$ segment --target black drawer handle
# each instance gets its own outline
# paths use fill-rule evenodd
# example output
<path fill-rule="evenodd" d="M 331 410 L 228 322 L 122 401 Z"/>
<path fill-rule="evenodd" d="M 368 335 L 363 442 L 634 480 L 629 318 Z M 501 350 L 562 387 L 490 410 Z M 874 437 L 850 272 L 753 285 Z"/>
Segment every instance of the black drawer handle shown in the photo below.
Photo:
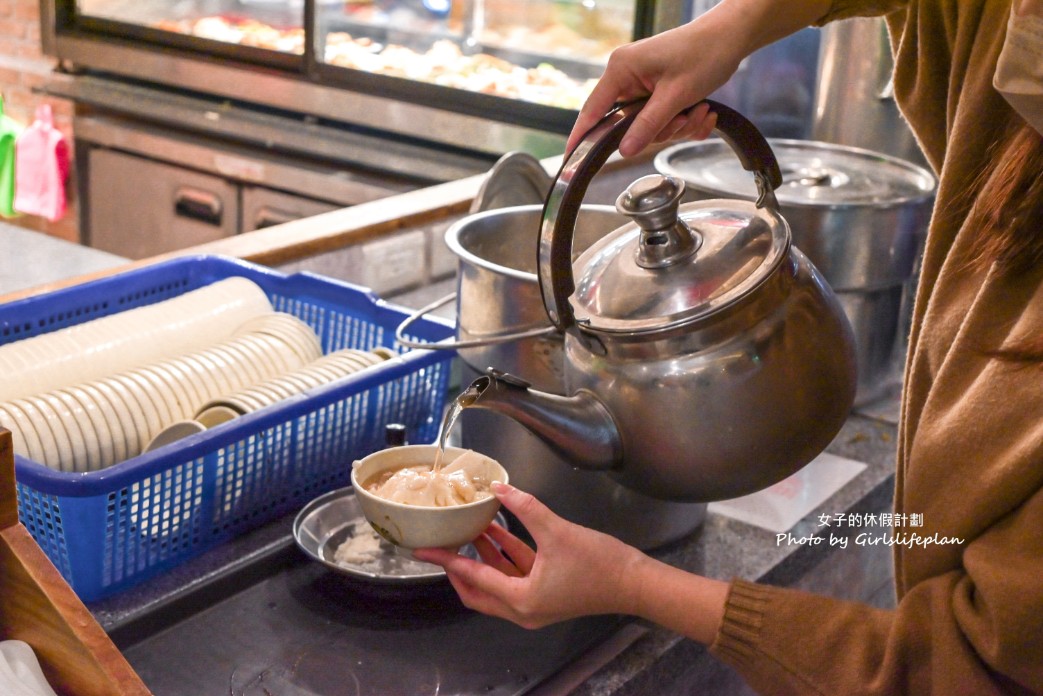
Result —
<path fill-rule="evenodd" d="M 177 215 L 217 226 L 221 226 L 223 209 L 222 201 L 218 196 L 212 193 L 188 187 L 180 187 L 175 194 L 175 211 Z"/>
<path fill-rule="evenodd" d="M 264 206 L 256 214 L 254 229 L 261 229 L 286 223 L 300 218 L 303 216 L 293 213 Z"/>

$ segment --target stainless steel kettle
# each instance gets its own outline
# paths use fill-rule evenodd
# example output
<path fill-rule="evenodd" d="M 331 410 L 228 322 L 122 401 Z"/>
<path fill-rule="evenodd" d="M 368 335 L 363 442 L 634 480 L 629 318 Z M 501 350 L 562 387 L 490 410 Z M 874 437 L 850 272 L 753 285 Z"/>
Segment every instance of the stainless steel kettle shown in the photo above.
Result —
<path fill-rule="evenodd" d="M 730 498 L 760 490 L 799 470 L 827 446 L 846 419 L 855 395 L 856 373 L 852 330 L 832 291 L 808 259 L 791 244 L 791 235 L 773 194 L 783 178 L 769 144 L 748 120 L 722 103 L 710 102 L 717 115 L 717 131 L 756 179 L 760 198 L 755 202 L 719 199 L 679 205 L 685 182 L 658 174 L 641 178 L 618 197 L 616 207 L 635 221 L 608 234 L 571 262 L 576 217 L 591 179 L 614 151 L 644 102 L 618 107 L 591 130 L 563 164 L 545 201 L 538 251 L 538 275 L 546 314 L 564 337 L 564 396 L 538 392 L 519 377 L 491 369 L 470 385 L 479 395 L 473 405 L 513 417 L 577 467 L 604 471 L 629 488 L 660 499 L 699 502 Z"/>

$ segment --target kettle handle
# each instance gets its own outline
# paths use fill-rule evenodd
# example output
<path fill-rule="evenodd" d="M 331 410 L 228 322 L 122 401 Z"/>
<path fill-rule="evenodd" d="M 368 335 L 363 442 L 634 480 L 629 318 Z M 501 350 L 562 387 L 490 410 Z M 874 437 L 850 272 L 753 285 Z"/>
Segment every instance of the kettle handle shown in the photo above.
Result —
<path fill-rule="evenodd" d="M 591 128 L 564 161 L 548 193 L 543 210 L 538 248 L 538 280 L 546 312 L 552 324 L 560 331 L 567 331 L 575 325 L 575 317 L 569 299 L 576 289 L 572 265 L 573 238 L 577 219 L 584 196 L 592 179 L 618 147 L 624 135 L 646 102 L 645 97 L 617 106 Z M 748 119 L 732 108 L 708 98 L 706 102 L 717 116 L 715 132 L 731 147 L 746 170 L 754 173 L 759 194 L 756 206 L 778 208 L 773 191 L 782 184 L 782 175 L 776 158 L 767 140 Z"/>

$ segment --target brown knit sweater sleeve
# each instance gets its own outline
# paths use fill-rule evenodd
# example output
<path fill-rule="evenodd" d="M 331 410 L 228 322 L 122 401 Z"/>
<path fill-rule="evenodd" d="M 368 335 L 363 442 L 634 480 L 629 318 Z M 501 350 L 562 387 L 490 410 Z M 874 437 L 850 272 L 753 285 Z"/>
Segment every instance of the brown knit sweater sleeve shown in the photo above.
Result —
<path fill-rule="evenodd" d="M 1043 693 L 1043 532 L 1043 491 L 989 531 L 965 547 L 965 571 L 955 570 L 914 585 L 894 610 L 882 610 L 787 589 L 734 581 L 729 595 L 724 622 L 710 651 L 736 668 L 759 693 L 831 696 L 853 694 L 973 695 Z"/>

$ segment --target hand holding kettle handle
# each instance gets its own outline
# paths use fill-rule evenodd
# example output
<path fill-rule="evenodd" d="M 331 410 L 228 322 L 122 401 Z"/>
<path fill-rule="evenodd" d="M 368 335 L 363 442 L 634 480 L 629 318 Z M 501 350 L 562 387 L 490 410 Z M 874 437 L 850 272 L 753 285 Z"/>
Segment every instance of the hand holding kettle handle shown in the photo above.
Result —
<path fill-rule="evenodd" d="M 575 325 L 574 315 L 569 299 L 575 290 L 572 262 L 573 240 L 577 217 L 587 189 L 594 176 L 617 149 L 624 135 L 647 100 L 643 98 L 616 107 L 588 132 L 565 160 L 550 189 L 543 210 L 538 250 L 538 278 L 545 309 L 552 324 L 560 331 L 566 331 Z M 773 192 L 782 182 L 782 175 L 773 151 L 765 138 L 751 122 L 734 109 L 712 100 L 705 100 L 717 117 L 715 132 L 731 147 L 746 170 L 753 172 L 759 192 L 757 206 L 777 207 Z"/>

